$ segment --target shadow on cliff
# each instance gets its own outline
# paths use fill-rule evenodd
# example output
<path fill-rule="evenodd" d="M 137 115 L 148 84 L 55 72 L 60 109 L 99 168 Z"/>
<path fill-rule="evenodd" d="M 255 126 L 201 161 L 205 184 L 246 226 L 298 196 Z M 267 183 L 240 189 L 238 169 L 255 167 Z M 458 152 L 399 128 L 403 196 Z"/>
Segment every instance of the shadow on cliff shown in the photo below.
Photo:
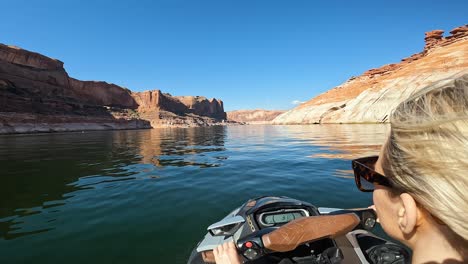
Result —
<path fill-rule="evenodd" d="M 150 128 L 150 121 L 139 119 L 136 110 L 138 106 L 127 90 L 112 84 L 108 84 L 104 82 L 87 82 L 79 81 L 69 77 L 63 68 L 43 69 L 31 66 L 7 61 L 0 56 L 0 133 L 17 133 L 92 130 Z"/>

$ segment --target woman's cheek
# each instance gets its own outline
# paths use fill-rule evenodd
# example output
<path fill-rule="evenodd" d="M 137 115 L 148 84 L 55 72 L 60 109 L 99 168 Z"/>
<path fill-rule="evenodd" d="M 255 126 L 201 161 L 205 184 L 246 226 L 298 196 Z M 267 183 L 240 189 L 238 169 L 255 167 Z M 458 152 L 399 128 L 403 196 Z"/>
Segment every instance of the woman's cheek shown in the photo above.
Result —
<path fill-rule="evenodd" d="M 375 209 L 377 213 L 378 215 L 379 213 L 380 205 L 380 201 L 378 195 L 379 197 L 379 190 L 374 190 L 373 195 L 373 203 L 375 207 Z"/>
<path fill-rule="evenodd" d="M 384 189 L 376 189 L 373 193 L 373 200 L 379 221 L 382 227 L 386 233 L 396 239 L 397 233 L 395 229 L 392 217 L 392 205 L 387 193 Z"/>
<path fill-rule="evenodd" d="M 380 189 L 376 189 L 373 193 L 373 201 L 375 208 L 376 213 L 380 223 L 383 227 L 385 226 L 387 221 L 388 221 L 388 214 L 386 214 L 385 210 L 390 208 L 386 208 L 385 204 L 386 203 L 382 200 L 385 199 L 383 191 Z"/>

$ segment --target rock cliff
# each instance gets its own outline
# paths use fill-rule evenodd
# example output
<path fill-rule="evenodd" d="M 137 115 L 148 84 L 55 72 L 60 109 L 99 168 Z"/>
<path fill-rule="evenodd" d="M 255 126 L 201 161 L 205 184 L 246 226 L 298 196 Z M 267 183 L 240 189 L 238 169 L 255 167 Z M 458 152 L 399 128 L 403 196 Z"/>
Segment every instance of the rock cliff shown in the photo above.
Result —
<path fill-rule="evenodd" d="M 150 120 L 152 127 L 169 126 L 195 126 L 214 125 L 222 123 L 226 120 L 226 114 L 223 107 L 223 102 L 214 98 L 209 100 L 204 97 L 198 96 L 172 96 L 159 90 L 152 90 L 154 91 L 136 92 L 131 94 L 138 106 L 137 111 L 142 119 Z"/>
<path fill-rule="evenodd" d="M 436 30 L 426 33 L 425 38 L 426 44 L 423 51 L 403 59 L 398 63 L 385 65 L 377 69 L 368 70 L 358 77 L 352 77 L 344 83 L 281 115 L 273 120 L 273 124 L 302 124 L 325 123 L 370 123 L 387 122 L 389 114 L 399 103 L 407 98 L 412 94 L 436 81 L 457 76 L 468 72 L 468 24 L 451 30 L 449 36 L 443 37 L 444 30 Z"/>
<path fill-rule="evenodd" d="M 241 110 L 231 111 L 227 112 L 227 119 L 231 121 L 250 124 L 270 124 L 273 119 L 287 111 L 277 110 L 266 110 L 258 109 L 256 110 Z"/>
<path fill-rule="evenodd" d="M 184 104 L 188 109 L 187 111 L 194 114 L 202 116 L 207 116 L 219 119 L 225 119 L 227 118 L 222 101 L 214 98 L 208 99 L 202 96 L 176 96 L 175 98 Z"/>
<path fill-rule="evenodd" d="M 168 94 L 163 94 L 159 90 L 135 93 L 118 85 L 95 81 L 82 81 L 69 77 L 63 66 L 63 62 L 43 55 L 16 47 L 0 44 L 0 133 L 17 133 L 114 129 L 125 129 L 148 128 L 162 125 L 167 126 L 197 126 L 219 124 L 226 118 L 222 101 L 215 99 L 209 100 L 203 97 L 194 96 L 174 97 Z"/>

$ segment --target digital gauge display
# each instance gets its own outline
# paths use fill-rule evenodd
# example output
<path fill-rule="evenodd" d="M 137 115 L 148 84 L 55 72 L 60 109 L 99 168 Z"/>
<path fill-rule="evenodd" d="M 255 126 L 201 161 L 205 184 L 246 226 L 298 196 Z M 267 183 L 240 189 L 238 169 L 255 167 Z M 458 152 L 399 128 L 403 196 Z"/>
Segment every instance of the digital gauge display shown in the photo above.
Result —
<path fill-rule="evenodd" d="M 265 213 L 261 215 L 260 219 L 262 223 L 266 226 L 271 226 L 280 225 L 302 217 L 307 216 L 305 212 L 301 210 L 293 210 L 295 211 L 283 212 L 277 212 Z"/>

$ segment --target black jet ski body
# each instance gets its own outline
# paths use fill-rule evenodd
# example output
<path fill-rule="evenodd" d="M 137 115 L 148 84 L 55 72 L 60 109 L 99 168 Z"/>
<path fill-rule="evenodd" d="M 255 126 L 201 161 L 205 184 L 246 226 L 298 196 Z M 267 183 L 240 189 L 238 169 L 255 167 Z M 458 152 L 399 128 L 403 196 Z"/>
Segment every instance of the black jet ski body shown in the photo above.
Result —
<path fill-rule="evenodd" d="M 293 250 L 286 252 L 274 252 L 253 248 L 246 249 L 243 245 L 244 241 L 256 239 L 252 237 L 267 233 L 280 227 L 291 221 L 304 217 L 349 213 L 350 210 L 331 208 L 319 208 L 309 203 L 287 197 L 264 196 L 249 200 L 233 211 L 220 221 L 208 226 L 208 232 L 193 251 L 187 264 L 198 264 L 213 263 L 212 250 L 217 246 L 225 242 L 234 241 L 245 263 L 259 264 L 264 263 L 278 263 L 282 264 L 297 263 L 309 263 L 313 264 L 320 263 L 376 263 L 383 264 L 392 263 L 397 264 L 410 263 L 410 254 L 407 249 L 402 246 L 375 235 L 370 230 L 374 227 L 376 218 L 374 213 L 370 214 L 372 210 L 364 209 L 351 211 L 361 215 L 362 222 L 353 230 L 340 237 L 319 239 L 302 244 Z"/>

